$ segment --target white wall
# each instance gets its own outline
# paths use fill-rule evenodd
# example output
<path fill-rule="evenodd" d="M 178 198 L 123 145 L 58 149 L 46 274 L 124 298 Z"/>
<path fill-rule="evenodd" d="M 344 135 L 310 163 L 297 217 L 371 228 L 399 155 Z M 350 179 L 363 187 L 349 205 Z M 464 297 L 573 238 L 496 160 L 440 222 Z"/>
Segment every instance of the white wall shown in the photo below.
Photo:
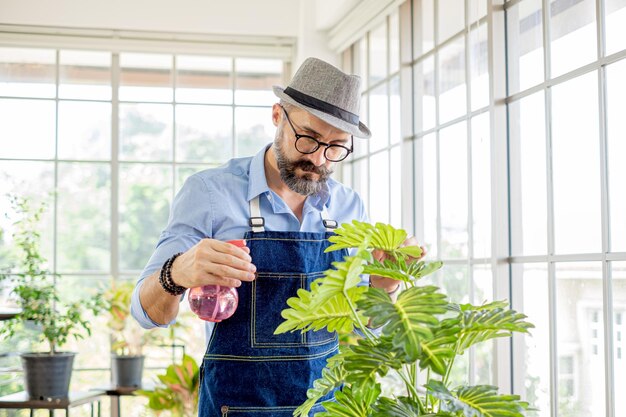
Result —
<path fill-rule="evenodd" d="M 299 17 L 299 1 L 287 0 L 104 0 L 0 0 L 0 23 L 5 24 L 34 25 L 91 28 L 222 34 L 285 36 L 295 37 L 298 33 Z"/>

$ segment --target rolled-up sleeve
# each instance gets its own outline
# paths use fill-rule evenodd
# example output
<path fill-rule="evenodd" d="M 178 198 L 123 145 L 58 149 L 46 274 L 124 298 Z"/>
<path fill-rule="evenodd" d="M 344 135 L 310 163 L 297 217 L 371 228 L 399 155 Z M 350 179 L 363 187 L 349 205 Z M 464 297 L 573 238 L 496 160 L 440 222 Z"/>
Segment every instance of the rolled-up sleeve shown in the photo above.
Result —
<path fill-rule="evenodd" d="M 212 211 L 210 194 L 203 180 L 197 176 L 191 176 L 185 183 L 173 201 L 167 227 L 161 234 L 155 250 L 145 267 L 135 287 L 131 300 L 131 314 L 140 326 L 147 329 L 157 327 L 166 327 L 175 322 L 175 320 L 166 325 L 155 323 L 147 314 L 140 301 L 139 293 L 144 280 L 155 272 L 160 270 L 165 261 L 173 255 L 177 253 L 186 251 L 204 238 L 212 237 Z"/>

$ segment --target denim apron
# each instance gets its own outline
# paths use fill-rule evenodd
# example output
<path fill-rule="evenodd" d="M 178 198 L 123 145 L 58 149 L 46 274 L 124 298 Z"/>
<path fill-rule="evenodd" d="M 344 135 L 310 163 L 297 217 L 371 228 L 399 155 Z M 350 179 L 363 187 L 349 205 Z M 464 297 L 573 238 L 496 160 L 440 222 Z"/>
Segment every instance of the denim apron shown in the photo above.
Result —
<path fill-rule="evenodd" d="M 208 344 L 201 369 L 199 416 L 270 417 L 290 417 L 295 409 L 307 399 L 306 392 L 320 376 L 328 358 L 338 352 L 338 335 L 324 330 L 273 335 L 274 331 L 284 320 L 280 312 L 287 307 L 286 299 L 296 296 L 298 289 L 310 289 L 311 282 L 323 276 L 323 272 L 331 267 L 331 262 L 342 261 L 346 251 L 323 252 L 329 245 L 328 238 L 338 223 L 327 218 L 325 207 L 320 220 L 326 228 L 326 233 L 264 231 L 264 220 L 260 215 L 259 196 L 250 202 L 251 217 L 249 221 L 252 230 L 245 233 L 244 237 L 257 270 L 257 278 L 252 282 L 245 282 L 238 288 L 239 298 L 238 308 L 232 317 L 216 324 Z M 310 415 L 324 410 L 320 404 L 316 404 Z M 325 401 L 334 397 L 331 393 L 319 401 Z"/>

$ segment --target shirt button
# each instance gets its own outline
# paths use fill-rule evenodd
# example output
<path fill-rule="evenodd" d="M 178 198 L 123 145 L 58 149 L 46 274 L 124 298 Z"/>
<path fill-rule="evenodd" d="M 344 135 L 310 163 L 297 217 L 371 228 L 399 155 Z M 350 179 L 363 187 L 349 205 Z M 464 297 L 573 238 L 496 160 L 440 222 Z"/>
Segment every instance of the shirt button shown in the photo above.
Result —
<path fill-rule="evenodd" d="M 270 194 L 268 194 L 267 198 L 270 200 L 272 200 L 272 195 Z"/>

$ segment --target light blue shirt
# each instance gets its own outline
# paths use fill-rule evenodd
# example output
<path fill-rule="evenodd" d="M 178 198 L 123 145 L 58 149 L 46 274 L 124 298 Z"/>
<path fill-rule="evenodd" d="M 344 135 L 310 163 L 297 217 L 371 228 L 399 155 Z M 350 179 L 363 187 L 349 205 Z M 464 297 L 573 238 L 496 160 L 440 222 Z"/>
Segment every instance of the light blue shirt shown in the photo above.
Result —
<path fill-rule="evenodd" d="M 143 328 L 168 327 L 156 323 L 150 319 L 141 305 L 139 298 L 139 289 L 144 279 L 160 269 L 165 261 L 175 253 L 186 251 L 205 237 L 224 241 L 242 238 L 249 229 L 249 201 L 259 195 L 261 214 L 265 220 L 265 229 L 271 231 L 325 232 L 325 228 L 322 222 L 321 209 L 326 206 L 329 218 L 336 221 L 340 224 L 354 220 L 368 221 L 363 202 L 356 192 L 333 179 L 329 179 L 321 192 L 306 199 L 303 210 L 301 223 L 284 201 L 268 187 L 265 175 L 264 158 L 268 145 L 253 157 L 233 159 L 220 167 L 199 172 L 189 177 L 173 201 L 167 226 L 161 234 L 155 250 L 143 271 L 133 293 L 131 307 L 131 314 Z M 207 322 L 207 338 L 212 333 L 213 323 Z"/>

